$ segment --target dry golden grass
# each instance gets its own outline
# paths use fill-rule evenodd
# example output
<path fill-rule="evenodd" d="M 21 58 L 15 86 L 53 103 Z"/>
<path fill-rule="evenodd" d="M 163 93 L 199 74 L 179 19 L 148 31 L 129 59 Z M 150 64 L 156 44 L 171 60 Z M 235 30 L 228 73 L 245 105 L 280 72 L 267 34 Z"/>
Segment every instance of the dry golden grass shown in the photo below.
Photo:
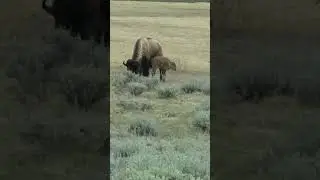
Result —
<path fill-rule="evenodd" d="M 138 37 L 149 36 L 159 40 L 163 46 L 165 56 L 172 57 L 177 63 L 179 71 L 192 71 L 209 72 L 210 45 L 209 8 L 209 3 L 178 3 L 156 2 L 141 2 L 119 1 L 111 1 L 111 68 L 119 68 L 121 65 L 123 60 L 130 58 L 132 55 L 133 46 Z"/>

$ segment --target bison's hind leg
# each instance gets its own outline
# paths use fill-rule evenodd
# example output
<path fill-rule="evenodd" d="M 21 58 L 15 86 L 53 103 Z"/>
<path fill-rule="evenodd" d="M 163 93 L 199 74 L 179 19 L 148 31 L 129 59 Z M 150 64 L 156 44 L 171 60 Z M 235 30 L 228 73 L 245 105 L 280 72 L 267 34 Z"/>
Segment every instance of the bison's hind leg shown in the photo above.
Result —
<path fill-rule="evenodd" d="M 138 68 L 139 75 L 141 76 L 143 73 L 143 69 L 141 63 Z"/>
<path fill-rule="evenodd" d="M 144 69 L 143 72 L 143 76 L 144 76 L 148 77 L 149 75 L 149 69 Z"/>

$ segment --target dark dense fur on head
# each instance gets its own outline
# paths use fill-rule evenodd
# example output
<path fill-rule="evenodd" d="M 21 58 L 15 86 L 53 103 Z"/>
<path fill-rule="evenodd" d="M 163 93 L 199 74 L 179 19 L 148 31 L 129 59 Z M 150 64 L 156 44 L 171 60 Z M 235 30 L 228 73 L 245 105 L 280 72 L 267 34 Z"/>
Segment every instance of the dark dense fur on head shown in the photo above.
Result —
<path fill-rule="evenodd" d="M 137 61 L 130 59 L 129 59 L 125 62 L 127 63 L 123 62 L 123 66 L 124 64 L 127 68 L 127 70 L 132 72 L 136 74 L 137 74 L 139 73 L 140 63 Z"/>
<path fill-rule="evenodd" d="M 135 60 L 139 62 L 140 64 L 140 76 L 141 74 L 144 76 L 149 76 L 149 70 L 151 66 L 151 59 L 156 56 L 162 56 L 163 54 L 162 47 L 160 43 L 156 40 L 152 38 L 148 37 L 140 37 L 136 42 L 134 46 L 132 58 L 132 60 Z"/>
<path fill-rule="evenodd" d="M 101 37 L 104 36 L 104 44 L 105 46 L 109 45 L 109 30 L 107 27 L 109 23 L 108 19 L 109 15 L 109 1 L 103 0 L 54 0 L 50 6 L 46 5 L 48 0 L 42 0 L 42 8 L 48 13 L 54 17 L 55 21 L 55 28 L 62 28 L 70 30 L 71 36 L 75 37 L 79 34 L 82 40 L 87 40 L 93 37 L 95 42 L 99 44 L 101 43 Z"/>
<path fill-rule="evenodd" d="M 151 59 L 152 76 L 156 75 L 155 74 L 157 69 L 159 69 L 160 73 L 160 81 L 165 81 L 166 79 L 166 71 L 170 69 L 176 71 L 176 66 L 175 62 L 171 61 L 168 57 L 161 56 L 157 56 Z"/>

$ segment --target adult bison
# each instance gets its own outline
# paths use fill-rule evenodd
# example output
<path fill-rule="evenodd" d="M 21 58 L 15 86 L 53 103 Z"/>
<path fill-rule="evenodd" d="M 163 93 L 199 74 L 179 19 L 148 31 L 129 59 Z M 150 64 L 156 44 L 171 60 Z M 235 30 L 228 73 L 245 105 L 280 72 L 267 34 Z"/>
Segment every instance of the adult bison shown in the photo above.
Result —
<path fill-rule="evenodd" d="M 109 20 L 108 22 L 109 14 L 109 6 L 110 2 L 105 0 L 42 0 L 42 7 L 46 12 L 54 17 L 55 21 L 55 28 L 64 28 L 71 31 L 71 35 L 74 37 L 79 34 L 82 40 L 87 40 L 93 37 L 96 43 L 100 44 L 102 36 L 104 37 L 104 44 L 106 47 L 109 43 Z"/>
<path fill-rule="evenodd" d="M 132 57 L 132 58 L 128 60 L 134 60 L 139 62 L 140 66 L 139 70 L 140 76 L 141 74 L 144 76 L 149 76 L 149 70 L 151 67 L 151 59 L 156 56 L 163 56 L 163 52 L 162 47 L 159 41 L 149 37 L 142 37 L 138 39 L 137 40 L 134 46 Z"/>

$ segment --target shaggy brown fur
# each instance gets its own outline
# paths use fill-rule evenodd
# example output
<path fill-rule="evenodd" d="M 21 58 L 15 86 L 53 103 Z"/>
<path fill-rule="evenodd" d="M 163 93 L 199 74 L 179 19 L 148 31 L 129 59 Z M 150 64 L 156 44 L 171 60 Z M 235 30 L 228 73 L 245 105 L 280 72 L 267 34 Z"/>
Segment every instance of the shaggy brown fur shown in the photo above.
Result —
<path fill-rule="evenodd" d="M 157 69 L 159 69 L 160 73 L 160 81 L 161 81 L 165 82 L 166 78 L 166 71 L 170 69 L 176 71 L 176 64 L 169 59 L 169 58 L 162 56 L 157 56 L 151 59 L 152 75 L 153 77 L 155 74 Z"/>
<path fill-rule="evenodd" d="M 151 59 L 156 56 L 162 56 L 163 54 L 162 47 L 160 43 L 156 40 L 152 38 L 148 37 L 140 37 L 136 42 L 134 46 L 132 57 L 131 59 L 134 60 L 138 61 L 140 64 L 140 75 L 142 74 L 145 76 L 149 76 L 149 70 L 151 66 Z"/>

